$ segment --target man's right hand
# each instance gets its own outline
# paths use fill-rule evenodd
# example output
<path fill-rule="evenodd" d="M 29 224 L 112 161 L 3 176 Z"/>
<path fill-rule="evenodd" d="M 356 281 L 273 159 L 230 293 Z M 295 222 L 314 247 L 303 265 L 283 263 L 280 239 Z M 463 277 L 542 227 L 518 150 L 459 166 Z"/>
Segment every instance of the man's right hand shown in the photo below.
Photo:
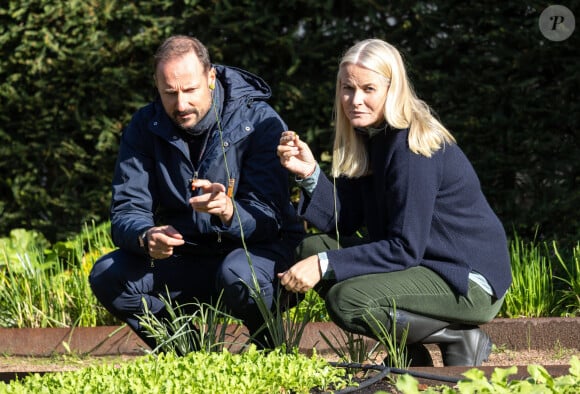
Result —
<path fill-rule="evenodd" d="M 149 255 L 152 259 L 164 259 L 172 256 L 174 247 L 183 245 L 185 242 L 182 235 L 171 225 L 165 225 L 163 226 L 153 227 L 146 231 Z"/>

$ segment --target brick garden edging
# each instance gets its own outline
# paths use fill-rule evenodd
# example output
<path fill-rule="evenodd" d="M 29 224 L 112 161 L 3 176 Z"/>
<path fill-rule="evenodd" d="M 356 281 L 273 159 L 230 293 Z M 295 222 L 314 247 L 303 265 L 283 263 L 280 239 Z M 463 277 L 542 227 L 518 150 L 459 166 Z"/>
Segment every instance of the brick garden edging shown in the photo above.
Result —
<path fill-rule="evenodd" d="M 65 354 L 70 351 L 74 354 L 88 354 L 96 356 L 128 354 L 135 355 L 143 354 L 144 343 L 127 327 L 104 326 L 91 328 L 0 328 L 0 353 L 5 355 L 24 356 L 50 356 L 56 354 Z M 513 319 L 497 318 L 481 327 L 489 334 L 495 344 L 511 350 L 525 350 L 529 349 L 550 350 L 559 347 L 570 349 L 580 349 L 580 318 L 527 318 Z M 300 345 L 300 350 L 309 353 L 314 347 L 319 354 L 325 354 L 332 351 L 319 333 L 322 331 L 330 341 L 335 337 L 342 338 L 342 332 L 335 324 L 325 323 L 309 323 L 306 327 Z M 245 328 L 238 326 L 229 326 L 228 331 L 233 341 L 242 342 L 247 338 Z"/>

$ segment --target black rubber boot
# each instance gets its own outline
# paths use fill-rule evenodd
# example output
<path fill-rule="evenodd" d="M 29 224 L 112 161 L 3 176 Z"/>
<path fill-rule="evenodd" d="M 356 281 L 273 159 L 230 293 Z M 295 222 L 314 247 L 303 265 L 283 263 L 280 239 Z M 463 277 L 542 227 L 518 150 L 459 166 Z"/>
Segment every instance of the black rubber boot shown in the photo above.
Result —
<path fill-rule="evenodd" d="M 396 329 L 397 339 L 401 338 L 403 331 L 407 330 L 406 345 L 421 344 L 437 344 L 441 351 L 444 366 L 480 366 L 488 357 L 491 351 L 492 342 L 488 335 L 476 326 L 460 325 L 432 318 L 402 310 L 389 311 L 391 319 L 396 318 Z M 417 361 L 421 358 L 418 352 Z"/>
<path fill-rule="evenodd" d="M 441 350 L 443 362 L 445 366 L 479 366 L 488 359 L 490 353 L 492 348 L 492 342 L 490 338 L 486 333 L 476 326 L 458 326 L 454 328 L 452 326 L 442 329 L 430 335 L 421 342 L 426 343 L 436 343 Z"/>
<path fill-rule="evenodd" d="M 403 310 L 391 310 L 388 312 L 391 318 L 391 321 L 395 320 L 397 339 L 401 338 L 404 331 L 407 330 L 406 344 L 408 345 L 420 342 L 431 334 L 440 330 L 450 325 L 451 323 L 420 315 Z"/>

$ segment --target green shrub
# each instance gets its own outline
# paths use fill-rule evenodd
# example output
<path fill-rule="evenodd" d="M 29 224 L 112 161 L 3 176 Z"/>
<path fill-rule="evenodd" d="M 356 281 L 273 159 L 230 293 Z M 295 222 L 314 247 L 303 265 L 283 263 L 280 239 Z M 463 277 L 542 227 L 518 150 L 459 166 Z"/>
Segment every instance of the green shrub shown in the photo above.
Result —
<path fill-rule="evenodd" d="M 501 3 L 441 1 L 435 4 L 404 0 L 399 2 L 291 0 L 282 2 L 165 0 L 127 1 L 4 0 L 0 12 L 0 236 L 15 228 L 40 230 L 50 242 L 66 239 L 91 220 L 102 222 L 107 220 L 111 178 L 120 133 L 133 111 L 153 97 L 150 58 L 162 39 L 176 33 L 196 35 L 208 45 L 214 61 L 244 68 L 263 77 L 273 88 L 272 103 L 289 125 L 310 143 L 317 158 L 330 151 L 332 136 L 332 110 L 337 62 L 343 51 L 358 40 L 370 37 L 384 38 L 400 48 L 409 66 L 410 75 L 418 94 L 428 102 L 455 135 L 479 174 L 484 191 L 507 229 L 514 227 L 526 239 L 531 239 L 538 225 L 544 239 L 576 242 L 580 237 L 580 220 L 576 212 L 580 202 L 577 120 L 580 116 L 578 52 L 579 33 L 562 42 L 547 41 L 538 30 L 538 19 L 546 3 L 509 0 Z"/>

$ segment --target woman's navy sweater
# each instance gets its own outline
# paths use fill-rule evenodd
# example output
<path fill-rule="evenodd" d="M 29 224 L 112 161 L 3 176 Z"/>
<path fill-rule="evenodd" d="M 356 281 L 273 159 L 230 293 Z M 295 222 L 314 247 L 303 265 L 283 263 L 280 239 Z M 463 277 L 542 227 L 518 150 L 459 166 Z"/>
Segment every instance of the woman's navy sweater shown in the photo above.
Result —
<path fill-rule="evenodd" d="M 329 263 L 338 281 L 361 275 L 397 271 L 420 265 L 430 268 L 441 276 L 461 295 L 467 295 L 469 272 L 476 271 L 487 279 L 498 299 L 504 295 L 511 283 L 511 271 L 505 230 L 484 196 L 477 176 L 468 159 L 456 144 L 446 144 L 429 158 L 411 152 L 408 146 L 408 130 L 388 130 L 369 139 L 368 146 L 372 171 L 371 175 L 354 179 L 336 178 L 336 200 L 334 183 L 321 173 L 311 197 L 303 193 L 298 209 L 301 216 L 323 232 L 335 233 L 337 225 L 340 234 L 349 235 L 364 227 L 368 231 L 370 242 L 363 245 L 327 251 Z"/>

